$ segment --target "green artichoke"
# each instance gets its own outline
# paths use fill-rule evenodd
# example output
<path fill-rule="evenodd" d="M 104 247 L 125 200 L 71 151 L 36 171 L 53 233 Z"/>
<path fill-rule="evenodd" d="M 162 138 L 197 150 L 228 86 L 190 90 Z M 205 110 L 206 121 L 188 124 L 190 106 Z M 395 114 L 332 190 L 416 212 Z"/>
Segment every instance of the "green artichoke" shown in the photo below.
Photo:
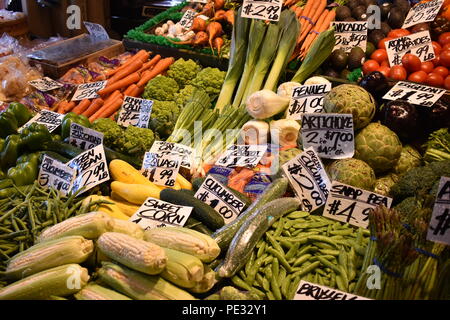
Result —
<path fill-rule="evenodd" d="M 375 193 L 386 196 L 390 196 L 390 190 L 399 180 L 399 176 L 394 173 L 391 173 L 376 180 L 374 189 Z"/>
<path fill-rule="evenodd" d="M 279 152 L 279 165 L 280 167 L 284 165 L 286 163 L 290 161 L 302 153 L 302 150 L 301 150 L 297 148 L 291 148 Z"/>
<path fill-rule="evenodd" d="M 351 158 L 353 159 L 347 159 L 339 160 L 335 161 L 329 166 L 327 171 L 331 181 L 336 181 L 369 191 L 373 191 L 374 186 L 376 178 L 374 171 L 368 164 L 363 161 L 357 159 Z"/>
<path fill-rule="evenodd" d="M 393 172 L 399 175 L 401 175 L 413 168 L 418 167 L 422 164 L 422 157 L 420 153 L 413 147 L 409 145 L 405 145 L 402 149 L 400 157 L 393 169 Z"/>

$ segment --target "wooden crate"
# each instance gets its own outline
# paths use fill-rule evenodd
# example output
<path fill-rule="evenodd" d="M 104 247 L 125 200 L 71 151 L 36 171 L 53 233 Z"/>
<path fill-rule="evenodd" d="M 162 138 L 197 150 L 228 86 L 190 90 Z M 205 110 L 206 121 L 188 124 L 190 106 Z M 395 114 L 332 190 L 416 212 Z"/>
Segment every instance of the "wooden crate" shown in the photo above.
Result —
<path fill-rule="evenodd" d="M 27 35 L 29 31 L 27 20 L 26 16 L 23 17 L 18 19 L 13 20 L 1 21 L 0 24 L 0 35 L 4 33 L 8 33 L 10 36 L 15 37 L 19 37 Z"/>

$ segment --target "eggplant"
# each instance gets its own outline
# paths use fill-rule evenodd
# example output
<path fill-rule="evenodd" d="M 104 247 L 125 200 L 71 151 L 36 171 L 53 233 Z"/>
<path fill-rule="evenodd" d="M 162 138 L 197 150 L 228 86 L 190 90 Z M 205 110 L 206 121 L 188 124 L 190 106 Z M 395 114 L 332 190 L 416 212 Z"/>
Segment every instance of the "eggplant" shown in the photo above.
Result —
<path fill-rule="evenodd" d="M 412 141 L 417 138 L 423 128 L 423 126 L 419 126 L 419 121 L 420 117 L 416 106 L 404 100 L 398 100 L 394 101 L 390 101 L 383 106 L 381 110 L 381 123 L 389 128 L 397 134 L 402 142 L 407 143 Z M 422 120 L 420 124 L 422 124 Z"/>
<path fill-rule="evenodd" d="M 433 132 L 442 128 L 450 128 L 450 99 L 448 96 L 444 96 L 438 100 L 432 107 L 423 107 L 421 106 L 419 110 L 421 118 L 424 120 L 424 124 L 426 132 L 429 133 Z"/>
<path fill-rule="evenodd" d="M 359 85 L 365 89 L 374 96 L 375 99 L 379 101 L 389 90 L 389 86 L 387 78 L 380 72 L 376 71 L 365 76 L 359 81 Z"/>

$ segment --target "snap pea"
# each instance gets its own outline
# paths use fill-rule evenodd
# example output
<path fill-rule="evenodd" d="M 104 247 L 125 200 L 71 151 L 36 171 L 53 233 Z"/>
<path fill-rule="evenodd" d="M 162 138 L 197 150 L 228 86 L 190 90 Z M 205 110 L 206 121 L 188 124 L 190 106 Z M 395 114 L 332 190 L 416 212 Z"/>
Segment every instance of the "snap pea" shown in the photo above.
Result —
<path fill-rule="evenodd" d="M 316 268 L 315 271 L 316 273 L 325 277 L 327 276 L 327 273 L 321 269 L 320 268 Z"/>
<path fill-rule="evenodd" d="M 237 275 L 236 275 L 232 277 L 231 280 L 235 285 L 242 288 L 243 289 L 247 290 L 251 290 L 251 286 L 250 286 L 243 280 Z"/>
<path fill-rule="evenodd" d="M 265 250 L 267 245 L 266 242 L 263 241 L 260 247 L 258 248 L 257 255 L 258 258 L 262 256 Z"/>
<path fill-rule="evenodd" d="M 310 214 L 310 213 L 302 211 L 296 211 L 287 215 L 288 218 L 297 220 L 298 219 L 305 218 L 311 215 Z"/>
<path fill-rule="evenodd" d="M 304 268 L 303 270 L 300 270 L 294 273 L 293 276 L 294 277 L 300 277 L 304 275 L 309 273 L 318 267 L 319 267 L 320 263 L 321 262 L 317 262 L 319 261 L 312 263 Z"/>
<path fill-rule="evenodd" d="M 278 259 L 274 259 L 272 265 L 272 277 L 274 278 L 278 278 L 279 274 L 279 263 Z"/>
<path fill-rule="evenodd" d="M 347 292 L 348 288 L 348 284 L 346 284 L 343 278 L 342 278 L 340 274 L 337 274 L 336 277 L 336 284 L 339 290 L 346 292 Z"/>
<path fill-rule="evenodd" d="M 266 294 L 269 300 L 276 300 L 276 299 L 273 293 L 269 291 L 266 293 Z"/>
<path fill-rule="evenodd" d="M 251 285 L 253 284 L 256 275 L 259 270 L 264 262 L 267 256 L 267 254 L 264 254 L 264 255 L 256 259 L 252 267 L 247 273 L 247 282 Z"/>
<path fill-rule="evenodd" d="M 335 235 L 350 235 L 354 233 L 354 230 L 352 229 L 345 229 L 343 230 L 334 230 L 330 232 L 330 234 Z"/>
<path fill-rule="evenodd" d="M 255 278 L 256 280 L 256 281 L 260 287 L 265 289 L 264 286 L 264 277 L 259 273 L 257 273 Z"/>
<path fill-rule="evenodd" d="M 297 290 L 300 283 L 301 279 L 298 275 L 291 284 L 289 289 L 288 298 L 289 300 L 293 300 L 295 296 Z"/>
<path fill-rule="evenodd" d="M 288 298 L 288 293 L 289 287 L 291 280 L 292 275 L 290 274 L 289 273 L 283 281 L 281 285 L 281 291 L 282 295 L 286 298 Z"/>
<path fill-rule="evenodd" d="M 292 243 L 286 240 L 279 240 L 280 245 L 288 250 L 290 250 L 291 249 L 293 245 L 291 244 Z"/>
<path fill-rule="evenodd" d="M 263 277 L 263 288 L 266 292 L 270 292 L 270 284 L 269 280 L 265 277 Z"/>
<path fill-rule="evenodd" d="M 283 230 L 281 234 L 282 235 L 287 237 L 291 237 L 292 236 L 291 232 L 290 232 L 287 230 Z"/>
<path fill-rule="evenodd" d="M 274 258 L 273 256 L 267 256 L 264 260 L 263 265 L 266 266 L 271 263 Z"/>
<path fill-rule="evenodd" d="M 349 281 L 350 281 L 354 280 L 356 276 L 355 263 L 355 252 L 354 248 L 351 248 L 349 253 L 348 256 L 348 275 Z"/>
<path fill-rule="evenodd" d="M 273 276 L 271 279 L 271 286 L 272 292 L 277 300 L 282 300 L 282 297 L 279 285 L 278 280 L 276 276 Z"/>
<path fill-rule="evenodd" d="M 340 252 L 339 250 L 323 249 L 319 249 L 320 252 L 326 255 L 328 255 L 339 256 Z"/>
<path fill-rule="evenodd" d="M 295 255 L 298 250 L 300 246 L 300 242 L 295 242 L 291 247 L 288 252 L 287 252 L 285 257 L 288 262 L 294 255 Z"/>
<path fill-rule="evenodd" d="M 341 272 L 341 269 L 337 267 L 337 266 L 321 256 L 316 256 L 320 263 L 324 264 L 323 265 L 328 267 L 338 274 L 342 273 Z"/>
<path fill-rule="evenodd" d="M 289 273 L 291 271 L 291 267 L 287 261 L 286 260 L 284 256 L 282 255 L 277 251 L 271 248 L 268 248 L 267 251 L 268 253 L 273 255 L 277 260 L 278 258 L 279 263 L 281 263 L 286 269 Z"/>
<path fill-rule="evenodd" d="M 281 285 L 282 284 L 287 274 L 287 273 L 286 269 L 282 266 L 279 268 L 280 272 L 279 270 L 278 283 Z"/>
<path fill-rule="evenodd" d="M 275 250 L 277 250 L 279 253 L 284 255 L 284 252 L 281 246 L 275 239 L 273 236 L 267 233 L 266 232 L 266 237 Z"/>
<path fill-rule="evenodd" d="M 301 256 L 298 259 L 297 258 L 293 264 L 293 267 L 296 267 L 301 265 L 306 261 L 312 257 L 312 255 L 310 254 L 305 254 Z"/>
<path fill-rule="evenodd" d="M 283 231 L 284 223 L 285 218 L 283 217 L 282 217 L 277 221 L 278 225 L 275 230 L 274 235 L 274 236 L 278 236 L 281 235 L 282 229 Z"/>

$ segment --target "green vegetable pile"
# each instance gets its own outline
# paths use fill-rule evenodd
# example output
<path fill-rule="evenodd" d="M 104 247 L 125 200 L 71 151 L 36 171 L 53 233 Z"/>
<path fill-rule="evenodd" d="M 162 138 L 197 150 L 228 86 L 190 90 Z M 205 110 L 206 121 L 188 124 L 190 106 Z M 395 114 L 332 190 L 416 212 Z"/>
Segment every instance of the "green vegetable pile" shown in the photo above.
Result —
<path fill-rule="evenodd" d="M 424 159 L 427 163 L 435 161 L 439 161 L 450 160 L 450 130 L 447 128 L 443 128 L 436 131 L 431 134 L 428 141 L 426 145 L 427 148 L 424 157 Z"/>

